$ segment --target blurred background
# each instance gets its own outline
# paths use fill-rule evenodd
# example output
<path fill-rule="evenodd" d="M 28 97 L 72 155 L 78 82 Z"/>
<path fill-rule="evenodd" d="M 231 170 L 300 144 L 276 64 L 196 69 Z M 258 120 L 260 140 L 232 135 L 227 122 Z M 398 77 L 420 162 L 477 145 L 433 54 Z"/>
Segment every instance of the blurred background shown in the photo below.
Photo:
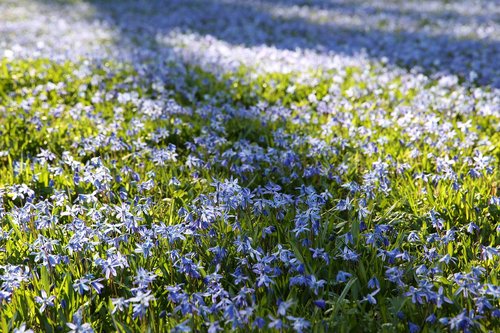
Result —
<path fill-rule="evenodd" d="M 241 65 L 256 67 L 263 71 L 289 71 L 310 68 L 333 68 L 377 62 L 385 65 L 411 69 L 431 76 L 454 75 L 480 85 L 500 86 L 500 45 L 500 6 L 498 1 L 383 1 L 272 0 L 138 1 L 64 1 L 0 0 L 0 52 L 7 56 L 42 56 L 58 59 L 81 57 L 115 57 L 141 62 L 156 60 L 181 60 L 202 65 L 207 69 L 216 72 L 231 70 Z"/>

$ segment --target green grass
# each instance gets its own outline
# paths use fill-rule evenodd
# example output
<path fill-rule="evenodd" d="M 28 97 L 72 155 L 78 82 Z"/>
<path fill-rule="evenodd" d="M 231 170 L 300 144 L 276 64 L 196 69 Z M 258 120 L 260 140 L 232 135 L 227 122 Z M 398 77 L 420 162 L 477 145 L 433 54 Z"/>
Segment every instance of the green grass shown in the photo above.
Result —
<path fill-rule="evenodd" d="M 309 319 L 314 332 L 394 332 L 407 330 L 407 320 L 420 324 L 424 332 L 441 332 L 444 326 L 425 324 L 424 320 L 432 312 L 439 317 L 456 315 L 464 308 L 472 307 L 470 298 L 453 295 L 457 287 L 450 279 L 455 272 L 467 272 L 478 264 L 487 269 L 482 281 L 498 285 L 499 260 L 480 261 L 481 246 L 498 246 L 500 237 L 497 230 L 500 211 L 487 202 L 496 192 L 499 178 L 498 169 L 475 180 L 468 176 L 469 167 L 462 156 L 474 156 L 475 149 L 500 160 L 500 133 L 496 132 L 494 117 L 471 115 L 471 131 L 481 138 L 489 138 L 492 148 L 474 145 L 460 148 L 453 140 L 445 140 L 438 146 L 439 132 L 405 145 L 412 141 L 402 128 L 382 126 L 378 119 L 389 119 L 397 107 L 413 104 L 420 91 L 403 89 L 401 78 L 394 78 L 379 95 L 367 88 L 358 68 L 349 69 L 339 85 L 334 84 L 335 73 L 306 73 L 317 82 L 312 85 L 300 83 L 300 74 L 255 74 L 248 68 L 219 77 L 192 66 L 162 83 L 168 94 L 127 65 L 111 63 L 89 66 L 79 63 L 56 63 L 46 60 L 0 60 L 0 152 L 0 184 L 5 187 L 1 196 L 6 214 L 1 218 L 0 265 L 23 265 L 30 271 L 30 278 L 15 289 L 11 300 L 0 302 L 0 330 L 6 332 L 24 322 L 37 331 L 58 332 L 67 330 L 66 324 L 78 309 L 82 309 L 83 319 L 97 331 L 139 331 L 164 332 L 185 321 L 195 331 L 207 330 L 200 316 L 181 315 L 169 299 L 165 286 L 182 284 L 187 293 L 203 292 L 207 286 L 201 281 L 178 272 L 168 254 L 174 249 L 182 254 L 193 253 L 203 276 L 214 272 L 212 246 L 222 246 L 228 251 L 227 259 L 220 263 L 221 284 L 233 296 L 241 289 L 231 276 L 243 255 L 237 252 L 234 240 L 241 236 L 248 237 L 266 253 L 275 253 L 280 243 L 302 261 L 306 272 L 327 281 L 317 295 L 304 287 L 289 287 L 290 272 L 279 276 L 270 288 L 257 288 L 252 296 L 257 305 L 253 317 L 277 316 L 277 300 L 295 300 L 287 315 Z M 102 182 L 105 189 L 96 192 L 96 203 L 80 203 L 86 210 L 101 209 L 110 224 L 118 224 L 118 218 L 105 210 L 137 198 L 141 204 L 151 199 L 152 205 L 140 214 L 140 225 L 147 229 L 164 222 L 166 226 L 182 223 L 177 213 L 182 206 L 192 211 L 194 199 L 213 192 L 212 181 L 237 177 L 242 187 L 254 189 L 271 181 L 281 186 L 283 193 L 298 195 L 300 185 L 313 186 L 318 193 L 328 191 L 333 196 L 322 208 L 321 233 L 304 236 L 311 243 L 305 247 L 293 236 L 294 218 L 298 211 L 308 209 L 304 202 L 284 208 L 269 208 L 269 215 L 257 215 L 249 208 L 232 211 L 240 227 L 219 218 L 213 226 L 215 236 L 208 237 L 210 230 L 202 229 L 195 235 L 171 243 L 159 238 L 148 259 L 134 251 L 144 238 L 140 232 L 124 232 L 128 237 L 114 248 L 128 259 L 129 268 L 120 269 L 116 278 L 103 280 L 104 288 L 100 295 L 93 291 L 81 295 L 73 290 L 72 284 L 87 273 L 103 278 L 102 270 L 93 263 L 95 258 L 104 258 L 113 245 L 89 232 L 88 247 L 79 252 L 71 252 L 65 247 L 76 232 L 68 227 L 74 220 L 64 213 L 79 196 L 97 191 L 95 185 L 73 181 L 75 169 L 62 160 L 68 152 L 80 163 L 81 174 L 101 171 L 111 178 Z M 415 268 L 422 264 L 442 269 L 431 283 L 442 287 L 454 303 L 439 309 L 433 304 L 414 305 L 395 284 L 383 279 L 387 263 L 382 260 L 376 247 L 368 246 L 355 210 L 343 213 L 334 209 L 339 199 L 350 196 L 357 207 L 361 194 L 352 194 L 328 176 L 328 171 L 339 176 L 342 182 L 356 181 L 361 184 L 375 162 L 392 160 L 398 164 L 409 163 L 409 170 L 400 176 L 389 165 L 390 193 L 375 192 L 367 207 L 372 212 L 364 221 L 368 232 L 381 223 L 391 226 L 385 250 L 402 249 L 415 259 L 410 262 L 397 260 L 407 284 L 416 285 Z M 155 296 L 142 320 L 132 318 L 132 305 L 122 312 L 113 313 L 112 297 L 132 297 L 133 278 L 139 266 L 158 275 L 150 287 Z M 445 224 L 440 236 L 449 228 L 457 228 L 456 241 L 433 244 L 440 256 L 448 254 L 457 259 L 454 263 L 427 262 L 423 256 L 427 237 L 434 231 L 427 216 L 431 209 L 439 213 Z M 68 197 L 61 206 L 53 205 L 44 214 L 38 213 L 36 206 L 24 223 L 15 222 L 12 214 L 28 203 L 10 193 L 12 184 L 25 184 L 35 192 L 36 205 L 60 191 Z M 414 178 L 415 173 L 436 173 L 435 159 L 430 156 L 461 156 L 454 166 L 461 189 L 452 190 L 453 180 L 441 180 L 436 184 Z M 36 239 L 56 240 L 52 254 L 68 257 L 68 263 L 45 266 L 36 261 Z M 145 115 L 142 103 L 146 100 L 165 100 L 168 95 L 184 112 L 173 112 L 169 105 L 164 116 L 157 119 Z M 321 103 L 333 85 L 350 104 L 325 112 Z M 221 159 L 221 153 L 229 151 L 242 152 L 241 144 L 275 158 L 249 161 L 237 154 Z M 170 143 L 176 146 L 177 160 L 158 165 L 153 162 L 154 149 L 166 148 Z M 360 261 L 349 263 L 338 258 L 348 231 L 353 237 L 352 247 L 360 256 Z M 373 276 L 377 276 L 382 286 L 375 306 L 359 301 L 368 293 L 367 282 Z M 55 305 L 41 313 L 35 299 L 43 289 L 56 297 Z M 461 117 L 424 109 L 456 129 Z M 322 248 L 332 256 L 330 265 L 312 257 L 309 247 Z M 87 214 L 79 214 L 83 227 L 96 231 L 104 228 Z M 55 162 L 43 164 L 34 158 L 45 148 L 56 154 Z M 57 217 L 57 222 L 46 228 L 35 227 L 40 214 Z M 498 319 L 487 316 L 477 329 L 484 332 L 500 325 Z M 190 154 L 196 155 L 208 165 L 191 169 L 185 165 Z M 290 150 L 296 154 L 296 165 L 291 167 L 278 162 Z M 304 167 L 319 165 L 326 172 L 308 177 L 303 177 Z M 351 273 L 353 277 L 346 283 L 335 283 L 335 277 L 339 269 Z M 288 116 L 274 117 L 268 112 L 271 107 L 287 107 Z M 362 145 L 382 138 L 376 152 L 370 153 Z M 470 236 L 463 231 L 473 220 L 481 229 Z M 141 191 L 140 183 L 154 178 L 154 188 Z M 249 117 L 233 110 L 261 107 Z M 140 182 L 120 170 L 127 166 L 139 175 Z M 416 231 L 422 241 L 409 243 L 407 237 L 411 231 Z M 170 134 L 157 140 L 152 135 L 160 127 Z M 274 225 L 277 231 L 263 239 L 263 228 Z M 320 298 L 327 302 L 325 311 L 315 307 L 313 301 Z M 254 170 L 237 173 L 231 168 L 252 165 Z M 344 124 L 339 113 L 350 111 L 352 119 Z M 125 93 L 133 94 L 138 101 L 120 101 Z M 247 267 L 251 287 L 258 277 Z M 414 146 L 422 152 L 416 159 L 409 156 Z M 324 150 L 318 150 L 313 139 L 324 141 Z M 99 158 L 103 168 L 88 164 L 94 158 Z M 457 140 L 462 143 L 466 136 L 457 129 Z M 286 264 L 275 262 L 276 267 L 287 273 Z M 182 183 L 178 186 L 168 184 L 173 176 Z M 259 331 L 247 324 L 240 331 Z M 335 169 L 342 163 L 347 166 L 342 174 Z M 360 91 L 360 96 L 350 97 L 355 88 Z M 223 329 L 232 330 L 232 322 L 227 322 Z M 120 199 L 119 192 L 127 193 L 128 199 Z M 399 311 L 406 315 L 405 321 L 398 318 Z M 280 144 L 277 129 L 285 139 Z M 118 237 L 118 233 L 111 231 L 109 237 Z M 192 153 L 189 143 L 197 143 Z M 299 177 L 288 179 L 296 171 Z M 319 102 L 311 101 L 312 93 Z M 368 131 L 352 131 L 362 127 Z"/>

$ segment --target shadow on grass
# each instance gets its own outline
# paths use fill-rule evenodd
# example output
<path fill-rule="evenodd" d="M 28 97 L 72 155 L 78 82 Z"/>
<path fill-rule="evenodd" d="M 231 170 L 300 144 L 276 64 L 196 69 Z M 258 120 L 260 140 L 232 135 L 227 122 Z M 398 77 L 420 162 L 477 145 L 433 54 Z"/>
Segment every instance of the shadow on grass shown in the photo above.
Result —
<path fill-rule="evenodd" d="M 495 21 L 495 15 L 482 14 L 478 16 L 465 16 L 447 11 L 439 12 L 422 12 L 390 8 L 377 8 L 361 3 L 305 1 L 215 1 L 104 1 L 88 0 L 96 9 L 97 17 L 117 27 L 125 40 L 131 41 L 141 47 L 149 39 L 149 47 L 153 48 L 157 46 L 153 36 L 166 35 L 173 31 L 192 32 L 202 35 L 210 35 L 222 41 L 235 45 L 250 47 L 269 45 L 282 50 L 314 50 L 321 54 L 331 53 L 352 56 L 363 53 L 374 59 L 383 58 L 391 64 L 408 68 L 415 67 L 428 75 L 439 74 L 455 74 L 468 80 L 471 70 L 480 75 L 475 84 L 500 87 L 500 62 L 498 58 L 500 51 L 499 41 L 485 39 L 481 40 L 458 38 L 445 33 L 431 34 L 426 28 L 395 32 L 380 26 L 374 26 L 369 19 L 370 15 L 379 13 L 386 19 L 380 25 L 395 20 L 431 24 L 434 20 L 447 18 L 455 14 L 455 21 L 450 20 L 450 31 L 470 22 L 481 20 Z M 297 14 L 296 8 L 290 5 L 300 5 L 307 10 L 322 9 L 344 17 L 355 14 L 367 20 L 367 26 L 352 25 L 342 19 L 342 23 L 329 20 L 314 22 L 306 16 Z M 291 8 L 292 14 L 279 18 L 275 16 Z"/>

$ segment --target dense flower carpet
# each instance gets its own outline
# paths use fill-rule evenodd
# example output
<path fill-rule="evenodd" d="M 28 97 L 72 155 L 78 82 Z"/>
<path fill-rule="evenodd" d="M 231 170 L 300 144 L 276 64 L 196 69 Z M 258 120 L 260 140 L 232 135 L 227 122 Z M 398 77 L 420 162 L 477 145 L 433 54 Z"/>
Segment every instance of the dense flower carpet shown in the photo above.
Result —
<path fill-rule="evenodd" d="M 498 332 L 500 325 L 500 9 L 497 1 L 328 1 L 314 0 L 98 1 L 0 0 L 0 332 L 9 332 L 313 332 Z"/>

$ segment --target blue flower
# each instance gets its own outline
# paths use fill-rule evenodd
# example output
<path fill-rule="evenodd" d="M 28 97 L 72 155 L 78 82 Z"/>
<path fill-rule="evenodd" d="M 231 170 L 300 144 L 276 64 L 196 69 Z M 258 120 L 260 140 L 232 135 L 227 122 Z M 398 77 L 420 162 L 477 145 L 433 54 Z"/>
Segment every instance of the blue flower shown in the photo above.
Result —
<path fill-rule="evenodd" d="M 337 274 L 336 278 L 336 282 L 338 283 L 342 283 L 347 281 L 352 275 L 352 274 L 343 271 L 339 271 Z"/>
<path fill-rule="evenodd" d="M 410 333 L 416 333 L 420 332 L 421 329 L 418 325 L 411 322 L 408 322 L 409 330 Z"/>
<path fill-rule="evenodd" d="M 372 277 L 368 282 L 368 288 L 373 289 L 380 289 L 380 284 L 377 278 L 376 277 Z"/>
<path fill-rule="evenodd" d="M 42 314 L 46 308 L 49 307 L 54 307 L 54 301 L 56 297 L 52 295 L 50 296 L 48 296 L 45 290 L 41 290 L 41 296 L 36 296 L 35 299 L 36 303 L 41 304 L 40 309 L 39 309 Z"/>
<path fill-rule="evenodd" d="M 70 330 L 69 332 L 74 333 L 93 333 L 94 331 L 89 323 L 82 323 L 82 317 L 81 310 L 78 310 L 77 312 L 73 314 L 73 322 L 71 323 L 66 323 L 66 324 Z"/>
<path fill-rule="evenodd" d="M 319 299 L 314 301 L 313 300 L 313 304 L 319 308 L 321 309 L 325 309 L 326 307 L 326 303 L 323 299 Z"/>

